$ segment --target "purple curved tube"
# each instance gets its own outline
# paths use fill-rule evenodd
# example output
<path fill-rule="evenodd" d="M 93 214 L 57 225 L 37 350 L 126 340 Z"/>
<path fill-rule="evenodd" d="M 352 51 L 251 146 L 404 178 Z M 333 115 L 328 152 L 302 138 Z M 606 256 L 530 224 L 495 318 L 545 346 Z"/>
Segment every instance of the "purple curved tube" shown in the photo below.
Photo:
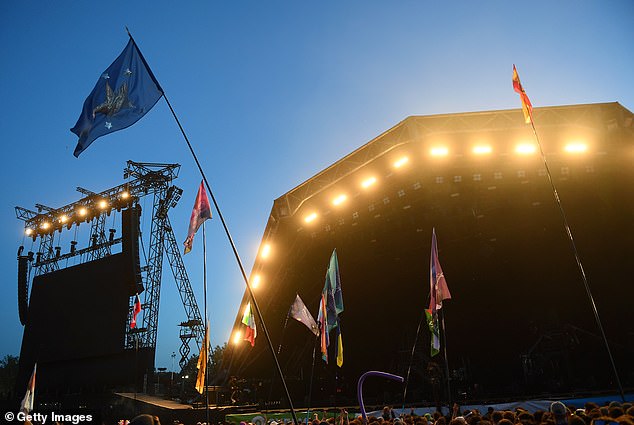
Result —
<path fill-rule="evenodd" d="M 404 382 L 404 378 L 400 376 L 384 372 L 376 371 L 368 371 L 362 375 L 359 379 L 357 386 L 357 390 L 358 400 L 364 424 L 367 424 L 367 418 L 364 404 L 363 399 L 362 389 L 363 383 L 366 377 L 371 376 L 376 376 L 394 380 L 401 382 Z"/>

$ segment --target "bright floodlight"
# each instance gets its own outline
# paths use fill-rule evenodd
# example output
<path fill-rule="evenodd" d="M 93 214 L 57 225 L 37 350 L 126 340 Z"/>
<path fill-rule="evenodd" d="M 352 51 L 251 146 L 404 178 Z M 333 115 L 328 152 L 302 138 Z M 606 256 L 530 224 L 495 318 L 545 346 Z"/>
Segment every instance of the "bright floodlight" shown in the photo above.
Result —
<path fill-rule="evenodd" d="M 399 168 L 406 164 L 409 160 L 410 159 L 406 156 L 404 156 L 400 158 L 393 164 L 395 168 Z"/>
<path fill-rule="evenodd" d="M 430 154 L 433 156 L 447 156 L 449 151 L 447 147 L 434 147 L 430 150 Z"/>
<path fill-rule="evenodd" d="M 521 143 L 523 144 L 518 144 L 515 149 L 515 152 L 518 154 L 525 155 L 529 155 L 535 153 L 536 149 L 536 148 L 535 144 L 529 143 Z"/>
<path fill-rule="evenodd" d="M 570 143 L 565 146 L 565 151 L 569 153 L 582 153 L 586 151 L 587 150 L 587 146 L 585 143 L 575 142 L 574 143 Z"/>
<path fill-rule="evenodd" d="M 375 177 L 369 177 L 363 181 L 361 185 L 364 189 L 369 187 L 375 184 L 377 180 Z"/>
<path fill-rule="evenodd" d="M 120 197 L 121 195 L 121 199 L 125 199 L 129 198 L 130 195 L 129 192 L 125 191 L 122 191 Z"/>
<path fill-rule="evenodd" d="M 26 228 L 25 230 L 25 234 L 28 236 L 32 235 L 34 231 L 30 228 Z"/>
<path fill-rule="evenodd" d="M 242 339 L 242 335 L 241 331 L 235 331 L 232 339 L 233 344 L 239 344 Z"/>
<path fill-rule="evenodd" d="M 87 215 L 87 209 L 83 207 L 79 209 L 78 212 L 79 215 L 82 216 L 82 217 Z"/>
<path fill-rule="evenodd" d="M 50 223 L 48 222 L 43 222 L 40 227 L 45 230 L 49 228 L 50 227 Z"/>
<path fill-rule="evenodd" d="M 270 254 L 270 252 L 271 248 L 269 244 L 265 244 L 262 248 L 261 251 L 261 255 L 260 253 L 261 258 L 267 258 Z"/>
<path fill-rule="evenodd" d="M 254 289 L 258 287 L 261 280 L 261 279 L 260 275 L 256 274 L 252 279 L 251 283 L 251 287 Z"/>
<path fill-rule="evenodd" d="M 341 204 L 346 201 L 347 197 L 345 194 L 340 194 L 342 195 L 337 196 L 332 202 L 334 206 L 337 206 Z"/>
<path fill-rule="evenodd" d="M 106 209 L 108 206 L 108 202 L 105 200 L 101 200 L 98 205 L 99 205 L 100 210 L 101 209 Z"/>
<path fill-rule="evenodd" d="M 62 223 L 66 223 L 68 220 L 68 216 L 64 214 L 59 217 L 59 222 Z"/>
<path fill-rule="evenodd" d="M 306 223 L 310 223 L 314 221 L 317 217 L 317 213 L 313 212 L 305 217 L 304 220 Z"/>
<path fill-rule="evenodd" d="M 473 153 L 477 155 L 491 154 L 492 150 L 491 146 L 487 145 L 478 145 L 473 148 Z"/>

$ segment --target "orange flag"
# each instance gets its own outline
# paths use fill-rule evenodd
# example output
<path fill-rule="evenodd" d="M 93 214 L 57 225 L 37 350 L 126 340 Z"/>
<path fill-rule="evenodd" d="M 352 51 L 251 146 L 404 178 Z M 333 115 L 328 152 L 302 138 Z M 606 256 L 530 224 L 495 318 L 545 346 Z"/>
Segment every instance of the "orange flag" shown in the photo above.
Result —
<path fill-rule="evenodd" d="M 520 95 L 522 106 L 523 114 L 524 112 L 525 121 L 527 124 L 532 122 L 532 105 L 526 93 L 521 84 L 515 65 L 513 65 L 513 78 L 512 78 L 514 90 Z"/>

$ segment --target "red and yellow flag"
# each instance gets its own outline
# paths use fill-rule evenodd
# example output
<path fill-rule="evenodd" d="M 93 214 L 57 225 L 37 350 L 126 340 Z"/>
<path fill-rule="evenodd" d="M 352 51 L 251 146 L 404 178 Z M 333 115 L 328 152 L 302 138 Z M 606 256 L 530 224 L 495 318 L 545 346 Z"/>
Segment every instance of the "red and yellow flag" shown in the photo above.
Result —
<path fill-rule="evenodd" d="M 520 95 L 525 121 L 527 124 L 532 122 L 532 105 L 526 93 L 521 84 L 515 65 L 513 65 L 513 78 L 512 78 L 514 90 Z"/>

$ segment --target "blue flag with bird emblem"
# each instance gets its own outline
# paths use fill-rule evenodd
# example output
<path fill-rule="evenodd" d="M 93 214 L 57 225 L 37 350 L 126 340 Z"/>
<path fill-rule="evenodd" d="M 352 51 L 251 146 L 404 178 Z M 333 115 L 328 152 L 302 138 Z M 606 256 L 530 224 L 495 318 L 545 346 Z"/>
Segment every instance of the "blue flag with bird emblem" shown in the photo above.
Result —
<path fill-rule="evenodd" d="M 70 130 L 78 136 L 79 140 L 73 155 L 77 158 L 93 141 L 102 136 L 128 127 L 135 123 L 147 113 L 163 95 L 163 91 L 132 38 L 121 54 L 117 58 L 101 75 L 92 91 L 85 101 L 81 114 L 76 125 Z"/>

